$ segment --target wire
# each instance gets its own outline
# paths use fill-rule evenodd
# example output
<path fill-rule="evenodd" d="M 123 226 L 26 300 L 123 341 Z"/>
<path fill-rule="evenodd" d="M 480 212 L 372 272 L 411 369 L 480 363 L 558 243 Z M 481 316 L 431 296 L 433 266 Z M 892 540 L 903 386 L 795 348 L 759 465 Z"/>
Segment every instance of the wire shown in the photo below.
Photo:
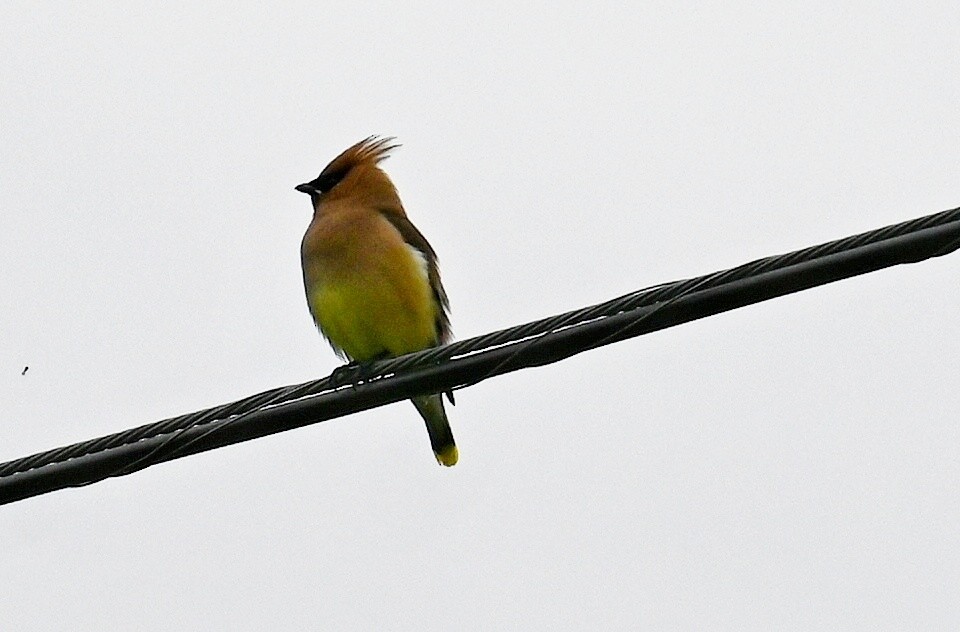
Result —
<path fill-rule="evenodd" d="M 166 461 L 338 417 L 420 395 L 463 388 L 504 373 L 555 362 L 590 349 L 754 303 L 899 264 L 914 263 L 960 249 L 960 212 L 958 208 L 698 277 L 654 286 L 596 305 L 424 351 L 360 366 L 342 367 L 328 377 L 301 384 L 273 389 L 241 400 L 40 453 L 0 464 L 0 505 L 70 486 L 80 486 L 133 472 Z"/>

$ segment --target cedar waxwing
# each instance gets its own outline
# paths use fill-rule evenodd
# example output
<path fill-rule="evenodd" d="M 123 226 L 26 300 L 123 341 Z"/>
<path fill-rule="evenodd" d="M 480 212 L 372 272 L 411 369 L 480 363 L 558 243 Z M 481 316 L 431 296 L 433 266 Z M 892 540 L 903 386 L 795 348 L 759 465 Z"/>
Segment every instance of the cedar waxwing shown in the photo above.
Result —
<path fill-rule="evenodd" d="M 435 251 L 407 217 L 395 186 L 377 164 L 399 145 L 391 138 L 371 136 L 347 149 L 326 166 L 317 178 L 295 188 L 311 196 L 314 213 L 301 244 L 301 259 L 308 306 L 317 326 L 339 356 L 359 362 L 405 354 L 445 343 L 450 339 L 447 298 L 440 280 Z M 435 456 L 441 465 L 451 466 L 457 463 L 458 454 L 440 394 L 414 398 L 412 402 L 424 419 Z"/>

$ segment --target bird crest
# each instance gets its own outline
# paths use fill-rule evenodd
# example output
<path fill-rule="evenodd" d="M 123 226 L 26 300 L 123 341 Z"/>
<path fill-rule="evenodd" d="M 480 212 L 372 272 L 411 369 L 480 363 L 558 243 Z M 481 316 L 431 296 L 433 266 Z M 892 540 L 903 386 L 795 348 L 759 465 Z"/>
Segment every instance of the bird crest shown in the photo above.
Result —
<path fill-rule="evenodd" d="M 371 135 L 345 150 L 326 167 L 325 171 L 333 167 L 337 169 L 347 168 L 363 163 L 371 162 L 376 164 L 388 157 L 391 151 L 400 147 L 395 137 L 381 137 L 377 135 Z"/>
<path fill-rule="evenodd" d="M 345 150 L 328 164 L 316 179 L 297 188 L 305 192 L 326 193 L 339 183 L 353 168 L 363 165 L 375 165 L 389 156 L 390 152 L 400 146 L 394 137 L 383 137 L 372 135 Z"/>

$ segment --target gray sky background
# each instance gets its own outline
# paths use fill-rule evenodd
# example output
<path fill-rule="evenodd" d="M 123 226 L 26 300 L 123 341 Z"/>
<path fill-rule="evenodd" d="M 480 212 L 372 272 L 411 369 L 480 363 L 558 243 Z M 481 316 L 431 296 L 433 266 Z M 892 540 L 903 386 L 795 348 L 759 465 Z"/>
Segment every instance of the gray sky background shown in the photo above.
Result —
<path fill-rule="evenodd" d="M 6 1 L 0 5 L 0 400 L 3 406 L 1 461 L 325 375 L 338 364 L 308 318 L 299 269 L 299 241 L 311 215 L 307 198 L 293 190 L 348 145 L 372 133 L 396 135 L 404 145 L 386 164 L 413 218 L 439 254 L 459 339 L 597 302 L 649 285 L 703 273 L 960 205 L 960 5 L 953 3 L 810 2 L 793 8 L 762 3 L 644 3 L 504 3 L 477 8 L 447 2 L 158 5 L 102 2 L 90 5 Z M 151 468 L 133 475 L 0 508 L 0 627 L 11 630 L 576 629 L 946 629 L 960 624 L 960 395 L 958 255 L 860 277 L 604 348 L 557 364 L 501 377 L 459 392 L 451 417 L 462 461 L 452 470 L 436 466 L 419 416 L 404 403 Z"/>

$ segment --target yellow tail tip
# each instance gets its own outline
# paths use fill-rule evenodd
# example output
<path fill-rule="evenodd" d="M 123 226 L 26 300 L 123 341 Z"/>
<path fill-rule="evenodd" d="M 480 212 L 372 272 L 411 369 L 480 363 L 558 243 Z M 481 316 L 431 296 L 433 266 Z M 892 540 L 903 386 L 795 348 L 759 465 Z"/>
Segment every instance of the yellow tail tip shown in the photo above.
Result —
<path fill-rule="evenodd" d="M 458 461 L 459 456 L 457 447 L 454 444 L 449 446 L 445 447 L 435 454 L 438 463 L 444 466 L 454 466 Z"/>

